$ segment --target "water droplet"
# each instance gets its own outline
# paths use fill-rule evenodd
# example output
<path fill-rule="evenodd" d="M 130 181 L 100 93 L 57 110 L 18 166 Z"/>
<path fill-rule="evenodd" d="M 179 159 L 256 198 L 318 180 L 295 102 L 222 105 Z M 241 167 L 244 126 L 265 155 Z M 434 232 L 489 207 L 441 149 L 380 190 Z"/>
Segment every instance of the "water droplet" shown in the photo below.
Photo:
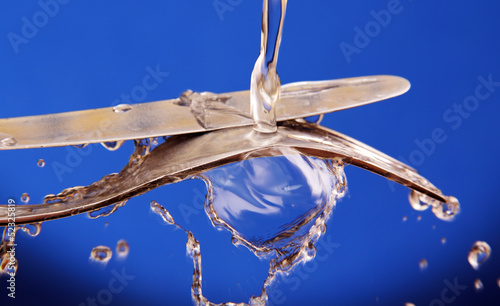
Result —
<path fill-rule="evenodd" d="M 39 159 L 37 162 L 37 166 L 40 167 L 44 167 L 45 165 L 45 161 L 43 159 Z"/>
<path fill-rule="evenodd" d="M 29 202 L 30 198 L 29 194 L 27 193 L 23 193 L 21 196 L 21 201 L 27 204 Z"/>
<path fill-rule="evenodd" d="M 122 239 L 123 240 L 119 240 L 116 247 L 116 253 L 117 253 L 119 257 L 127 257 L 129 253 L 129 245 L 127 241 Z"/>
<path fill-rule="evenodd" d="M 36 237 L 41 231 L 41 223 L 35 223 L 33 224 L 27 224 L 19 226 L 19 228 L 29 235 L 33 237 Z"/>
<path fill-rule="evenodd" d="M 420 215 L 417 216 L 417 221 L 420 221 L 422 218 L 422 216 Z"/>
<path fill-rule="evenodd" d="M 500 278 L 497 279 L 497 284 L 500 289 Z"/>
<path fill-rule="evenodd" d="M 447 240 L 446 239 L 444 236 L 441 240 L 441 243 L 444 244 L 445 244 Z"/>
<path fill-rule="evenodd" d="M 436 217 L 437 217 L 442 220 L 449 221 L 453 220 L 453 219 L 460 211 L 460 205 L 458 201 L 455 197 L 448 197 L 448 201 L 445 203 L 440 202 L 436 201 L 437 205 L 433 206 L 432 210 Z"/>
<path fill-rule="evenodd" d="M 113 107 L 113 112 L 118 113 L 124 113 L 130 111 L 133 107 L 131 105 L 127 104 L 120 104 L 118 105 Z"/>
<path fill-rule="evenodd" d="M 173 218 L 167 209 L 166 209 L 157 202 L 153 200 L 152 202 L 151 200 L 150 206 L 152 211 L 158 214 L 162 217 L 164 221 L 170 224 L 175 225 L 175 222 Z"/>
<path fill-rule="evenodd" d="M 419 262 L 419 266 L 421 271 L 423 271 L 427 269 L 428 267 L 428 263 L 426 259 L 421 259 Z"/>
<path fill-rule="evenodd" d="M 470 251 L 468 256 L 468 260 L 471 266 L 476 270 L 478 270 L 481 264 L 483 264 L 489 257 L 491 253 L 491 248 L 486 242 L 482 241 L 478 241 L 476 242 L 475 242 Z"/>
<path fill-rule="evenodd" d="M 408 302 L 404 304 L 406 305 L 404 306 L 415 306 L 415 304 Z"/>
<path fill-rule="evenodd" d="M 423 211 L 429 208 L 433 202 L 438 202 L 426 195 L 414 190 L 411 190 L 409 196 L 409 201 L 412 208 L 418 211 Z"/>
<path fill-rule="evenodd" d="M 16 145 L 17 143 L 17 141 L 12 137 L 7 137 L 0 140 L 0 146 L 11 147 Z"/>
<path fill-rule="evenodd" d="M 109 247 L 105 246 L 97 246 L 92 249 L 90 259 L 99 262 L 106 263 L 111 259 L 112 255 L 112 251 Z"/>
<path fill-rule="evenodd" d="M 403 216 L 402 221 L 405 222 L 407 221 L 408 217 L 407 216 Z"/>
<path fill-rule="evenodd" d="M 483 290 L 484 287 L 482 281 L 480 279 L 476 279 L 474 283 L 474 286 L 476 291 L 479 291 Z"/>
<path fill-rule="evenodd" d="M 102 142 L 101 145 L 105 148 L 110 151 L 115 151 L 119 149 L 123 144 L 126 141 L 122 140 L 121 141 L 109 142 Z"/>
<path fill-rule="evenodd" d="M 80 149 L 84 148 L 89 145 L 87 144 L 89 143 L 84 143 L 86 144 L 73 145 L 73 147 Z"/>

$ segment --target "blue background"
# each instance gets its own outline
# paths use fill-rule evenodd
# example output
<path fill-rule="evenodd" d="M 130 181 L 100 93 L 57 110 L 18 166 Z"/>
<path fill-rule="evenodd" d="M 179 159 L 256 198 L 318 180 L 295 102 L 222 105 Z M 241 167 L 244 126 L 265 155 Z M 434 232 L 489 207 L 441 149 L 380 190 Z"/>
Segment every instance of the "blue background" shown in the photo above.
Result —
<path fill-rule="evenodd" d="M 434 129 L 442 128 L 447 140 L 437 145 L 434 151 L 412 165 L 439 188 L 460 200 L 463 210 L 453 223 L 441 221 L 429 211 L 415 212 L 407 202 L 408 189 L 353 166 L 346 167 L 350 193 L 337 205 L 322 241 L 336 244 L 330 253 L 298 269 L 289 278 L 275 285 L 274 305 L 404 305 L 405 301 L 420 305 L 438 305 L 448 280 L 467 287 L 457 295 L 445 291 L 455 305 L 499 305 L 500 301 L 499 216 L 500 149 L 499 140 L 500 86 L 457 126 L 443 119 L 443 114 L 475 93 L 479 75 L 500 82 L 500 43 L 498 37 L 500 4 L 495 0 L 471 1 L 421 1 L 401 0 L 389 23 L 378 31 L 348 59 L 339 47 L 342 42 L 355 46 L 355 27 L 365 30 L 375 20 L 370 11 L 386 10 L 390 1 L 289 1 L 278 68 L 282 83 L 381 74 L 400 75 L 413 83 L 409 93 L 388 101 L 327 115 L 322 124 L 362 141 L 394 157 L 408 159 L 418 148 L 416 141 L 430 138 Z M 30 20 L 42 10 L 37 1 L 8 1 L 0 3 L 0 118 L 113 106 L 123 94 L 130 95 L 135 86 L 140 86 L 149 66 L 170 73 L 157 87 L 131 102 L 145 102 L 177 97 L 185 90 L 224 92 L 249 89 L 251 71 L 260 46 L 261 1 L 224 1 L 231 9 L 218 14 L 213 1 L 68 1 L 16 52 L 8 38 L 10 31 L 21 36 L 24 16 Z M 205 187 L 202 181 L 189 181 L 159 188 L 132 200 L 110 217 L 92 220 L 83 215 L 45 223 L 38 238 L 18 234 L 19 271 L 16 277 L 16 303 L 7 297 L 5 277 L 0 278 L 0 305 L 77 305 L 100 295 L 114 277 L 113 270 L 135 277 L 119 293 L 112 295 L 112 305 L 191 305 L 190 288 L 193 266 L 185 251 L 186 233 L 165 224 L 148 209 L 151 199 L 165 205 L 179 223 L 191 230 L 201 244 L 205 295 L 213 302 L 246 302 L 252 294 L 258 295 L 268 266 L 244 248 L 231 246 L 229 233 L 213 229 L 201 208 Z M 133 147 L 129 142 L 116 152 L 110 152 L 97 145 L 59 180 L 53 168 L 54 162 L 66 163 L 67 156 L 79 151 L 70 147 L 0 152 L 0 203 L 29 192 L 32 204 L 42 202 L 44 195 L 69 187 L 89 184 L 110 173 L 119 171 L 126 163 Z M 114 256 L 106 266 L 89 262 L 90 249 L 100 244 L 114 247 L 119 239 L 127 239 L 131 252 L 125 261 Z M 485 240 L 492 246 L 492 256 L 477 272 L 471 268 L 466 257 L 474 241 Z M 484 284 L 484 291 L 476 293 L 473 284 L 478 277 Z M 424 257 L 429 263 L 428 269 L 420 272 L 418 263 Z M 47 161 L 42 169 L 35 164 L 40 157 Z"/>

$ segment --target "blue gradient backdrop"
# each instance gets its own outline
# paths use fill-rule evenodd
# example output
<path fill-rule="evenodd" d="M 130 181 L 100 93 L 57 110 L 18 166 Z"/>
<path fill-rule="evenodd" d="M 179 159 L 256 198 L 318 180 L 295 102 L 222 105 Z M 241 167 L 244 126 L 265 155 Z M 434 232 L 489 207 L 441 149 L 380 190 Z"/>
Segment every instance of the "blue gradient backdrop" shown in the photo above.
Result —
<path fill-rule="evenodd" d="M 319 258 L 275 285 L 271 300 L 274 305 L 403 305 L 407 302 L 422 305 L 500 305 L 500 290 L 496 280 L 500 278 L 499 197 L 500 168 L 499 157 L 500 70 L 499 1 L 478 1 L 356 0 L 348 1 L 289 1 L 278 67 L 282 83 L 381 74 L 399 75 L 411 81 L 412 89 L 402 97 L 325 116 L 324 125 L 362 141 L 394 157 L 405 159 L 445 193 L 458 197 L 463 210 L 453 223 L 438 220 L 430 211 L 416 212 L 409 206 L 407 189 L 353 166 L 346 167 L 350 194 L 337 205 L 318 250 Z M 251 68 L 259 52 L 262 2 L 245 0 L 189 1 L 5 1 L 0 4 L 0 118 L 106 107 L 119 104 L 122 94 L 131 96 L 131 103 L 154 101 L 178 96 L 185 90 L 224 92 L 249 89 Z M 192 230 L 202 247 L 204 293 L 213 302 L 246 302 L 252 294 L 258 295 L 268 266 L 244 248 L 231 246 L 229 233 L 213 229 L 201 208 L 205 187 L 202 181 L 190 181 L 159 188 L 134 199 L 110 217 L 92 220 L 83 215 L 45 223 L 38 238 L 19 233 L 17 253 L 19 261 L 15 301 L 7 297 L 6 277 L 0 278 L 0 305 L 90 305 L 93 298 L 96 305 L 191 305 L 190 288 L 193 266 L 185 251 L 185 233 L 165 224 L 148 210 L 151 199 L 165 205 L 180 224 Z M 5 204 L 10 197 L 19 201 L 21 194 L 28 191 L 32 203 L 41 203 L 44 195 L 72 186 L 87 185 L 107 174 L 119 171 L 126 163 L 133 147 L 130 142 L 114 153 L 94 144 L 85 153 L 69 147 L 0 152 L 0 202 Z M 106 267 L 88 261 L 91 248 L 100 244 L 114 248 L 119 239 L 127 239 L 131 247 L 127 260 L 120 260 L 115 254 Z M 467 254 L 476 240 L 488 241 L 493 250 L 491 258 L 477 272 L 467 263 Z M 468 96 L 475 95 L 480 75 L 496 83 L 479 94 L 489 96 L 460 114 L 455 111 Z M 138 89 L 149 68 L 166 72 L 157 87 L 144 93 Z M 447 137 L 430 152 L 422 152 L 417 143 L 431 137 L 434 129 L 442 129 Z M 70 170 L 58 176 L 53 166 L 59 163 L 69 165 Z M 480 277 L 485 289 L 477 294 L 472 283 Z M 420 272 L 418 263 L 423 257 L 429 262 L 428 269 Z M 459 290 L 450 290 L 446 283 L 458 283 Z M 39 157 L 46 161 L 46 167 L 36 167 Z M 380 10 L 391 12 L 377 22 Z M 347 57 L 340 46 L 352 46 Z M 27 20 L 36 27 L 22 30 Z M 110 282 L 116 293 L 108 295 Z M 358 32 L 371 34 L 363 40 Z M 118 279 L 115 273 L 128 275 Z"/>

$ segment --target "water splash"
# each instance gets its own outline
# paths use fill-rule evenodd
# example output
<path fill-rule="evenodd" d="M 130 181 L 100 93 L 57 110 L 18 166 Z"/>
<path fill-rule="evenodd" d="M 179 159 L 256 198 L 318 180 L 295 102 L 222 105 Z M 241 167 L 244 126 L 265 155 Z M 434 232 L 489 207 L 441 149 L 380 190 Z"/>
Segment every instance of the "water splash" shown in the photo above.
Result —
<path fill-rule="evenodd" d="M 281 42 L 282 31 L 287 4 L 287 0 L 264 0 L 263 7 L 260 55 L 256 61 L 251 77 L 250 95 L 251 105 L 251 113 L 254 120 L 254 130 L 263 133 L 273 133 L 277 131 L 276 120 L 276 104 L 279 100 L 281 89 L 281 82 L 276 70 L 279 49 Z"/>
<path fill-rule="evenodd" d="M 478 241 L 476 242 L 475 242 L 470 251 L 468 256 L 468 260 L 471 266 L 476 270 L 478 270 L 481 264 L 483 264 L 489 257 L 491 253 L 491 247 L 486 242 L 482 241 Z"/>
<path fill-rule="evenodd" d="M 88 213 L 89 218 L 94 219 L 96 219 L 102 217 L 106 217 L 114 213 L 118 208 L 122 207 L 126 204 L 128 200 L 124 200 L 115 204 L 104 207 L 99 209 L 95 211 L 92 211 Z"/>
<path fill-rule="evenodd" d="M 176 225 L 176 224 L 173 218 L 167 209 L 166 209 L 161 205 L 157 202 L 153 200 L 150 204 L 151 210 L 155 213 L 159 214 L 163 219 L 166 222 L 172 225 Z"/>
<path fill-rule="evenodd" d="M 314 244 L 326 230 L 326 222 L 330 216 L 337 199 L 341 198 L 346 192 L 346 182 L 342 162 L 325 160 L 304 156 L 292 151 L 280 152 L 284 156 L 255 158 L 217 168 L 202 175 L 207 185 L 208 191 L 205 208 L 213 225 L 231 231 L 233 244 L 245 246 L 261 259 L 271 258 L 268 276 L 264 282 L 261 295 L 251 297 L 250 305 L 266 305 L 268 298 L 268 290 L 279 274 L 286 275 L 292 271 L 295 266 L 313 259 L 316 253 Z"/>
<path fill-rule="evenodd" d="M 112 256 L 112 251 L 109 247 L 105 246 L 97 246 L 93 248 L 91 252 L 90 259 L 94 261 L 106 264 L 111 258 Z"/>
<path fill-rule="evenodd" d="M 15 226 L 5 226 L 2 236 L 2 240 L 0 244 L 0 274 L 4 273 L 7 274 L 16 274 L 18 269 L 19 262 L 15 256 L 15 245 L 16 234 L 19 228 Z"/>

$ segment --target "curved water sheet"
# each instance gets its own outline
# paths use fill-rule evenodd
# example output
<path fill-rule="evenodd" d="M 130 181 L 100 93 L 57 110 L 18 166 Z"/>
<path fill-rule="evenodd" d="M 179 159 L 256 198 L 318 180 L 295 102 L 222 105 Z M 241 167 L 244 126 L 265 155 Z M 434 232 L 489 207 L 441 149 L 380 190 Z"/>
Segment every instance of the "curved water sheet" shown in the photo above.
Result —
<path fill-rule="evenodd" d="M 433 185 L 412 168 L 358 141 L 339 133 L 317 125 L 289 121 L 278 128 L 278 133 L 268 135 L 256 133 L 249 127 L 220 130 L 202 134 L 179 135 L 170 137 L 162 144 L 150 152 L 150 142 L 136 141 L 136 150 L 131 157 L 129 162 L 119 173 L 107 175 L 100 180 L 86 187 L 69 188 L 56 195 L 47 196 L 44 204 L 34 205 L 23 205 L 16 208 L 16 225 L 39 222 L 66 217 L 81 213 L 95 211 L 107 206 L 116 204 L 165 184 L 177 182 L 214 168 L 234 162 L 245 160 L 253 156 L 252 153 L 258 151 L 261 156 L 276 156 L 282 148 L 292 148 L 304 155 L 320 158 L 335 159 L 341 162 L 358 166 L 383 176 L 427 196 L 421 197 L 431 201 L 434 213 L 447 212 L 442 219 L 450 220 L 460 211 L 457 199 L 445 196 Z M 0 226 L 8 225 L 8 205 L 0 205 Z"/>
<path fill-rule="evenodd" d="M 249 303 L 253 305 L 263 305 L 267 304 L 269 286 L 274 282 L 278 274 L 287 274 L 297 265 L 313 259 L 316 254 L 315 243 L 326 230 L 326 222 L 329 218 L 337 200 L 345 194 L 347 187 L 342 163 L 302 155 L 294 149 L 284 148 L 274 152 L 279 156 L 254 158 L 261 156 L 259 152 L 252 153 L 247 160 L 231 164 L 208 171 L 201 176 L 206 182 L 208 190 L 205 206 L 206 211 L 213 225 L 230 231 L 232 235 L 232 243 L 236 245 L 242 244 L 260 258 L 271 258 L 268 276 L 264 282 L 261 294 L 257 297 L 253 296 Z M 199 301 L 207 300 L 201 295 L 201 273 L 200 276 Z"/>

